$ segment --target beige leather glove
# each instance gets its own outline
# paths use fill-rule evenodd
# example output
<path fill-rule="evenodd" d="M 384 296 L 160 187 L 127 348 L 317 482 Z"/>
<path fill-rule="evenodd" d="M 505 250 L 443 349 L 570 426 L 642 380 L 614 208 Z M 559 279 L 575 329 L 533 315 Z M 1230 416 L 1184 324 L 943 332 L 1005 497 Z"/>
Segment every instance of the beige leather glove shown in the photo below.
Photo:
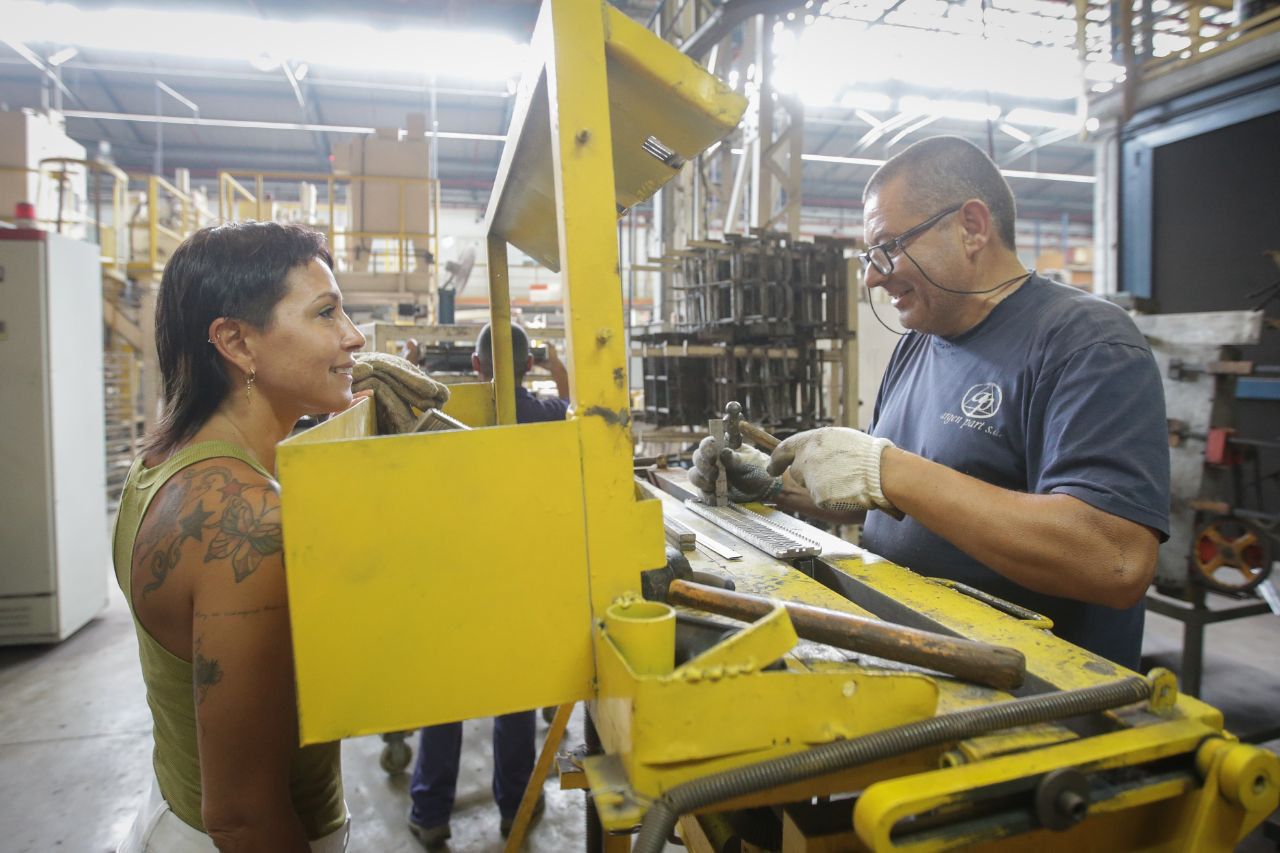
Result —
<path fill-rule="evenodd" d="M 368 375 L 375 375 L 394 388 L 406 402 L 422 410 L 443 405 L 449 398 L 449 390 L 447 386 L 431 378 L 418 367 L 405 359 L 388 353 L 372 352 L 360 352 L 353 355 L 358 364 L 353 371 L 353 381 L 358 381 Z"/>
<path fill-rule="evenodd" d="M 894 446 L 888 439 L 874 437 L 855 429 L 839 427 L 824 427 L 795 435 L 783 441 L 773 452 L 768 468 L 770 475 L 779 475 L 789 467 L 793 481 L 807 489 L 815 503 L 824 510 L 880 509 L 900 519 L 902 515 L 884 495 L 880 481 L 880 458 L 885 448 Z"/>
<path fill-rule="evenodd" d="M 426 374 L 407 360 L 387 353 L 361 352 L 353 354 L 357 364 L 352 369 L 353 391 L 373 390 L 380 434 L 406 433 L 412 430 L 417 421 L 417 414 L 429 408 L 439 408 L 449 399 L 449 389 Z"/>

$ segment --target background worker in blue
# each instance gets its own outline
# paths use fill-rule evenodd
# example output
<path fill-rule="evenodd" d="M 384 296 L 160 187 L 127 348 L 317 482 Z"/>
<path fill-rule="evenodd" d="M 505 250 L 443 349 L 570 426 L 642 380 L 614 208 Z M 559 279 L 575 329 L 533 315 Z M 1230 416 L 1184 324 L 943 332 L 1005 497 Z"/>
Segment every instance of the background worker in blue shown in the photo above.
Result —
<path fill-rule="evenodd" d="M 537 397 L 522 384 L 524 377 L 535 364 L 526 330 L 513 322 L 512 327 L 512 348 L 515 365 L 514 369 L 517 423 L 525 423 L 563 420 L 568 409 L 569 381 L 567 369 L 559 358 L 554 344 L 548 343 L 546 361 L 537 365 L 546 368 L 556 385 L 557 397 Z M 475 350 L 472 354 L 472 369 L 486 381 L 493 381 L 492 342 L 491 327 L 486 323 L 478 336 Z"/>
<path fill-rule="evenodd" d="M 735 492 L 834 520 L 851 521 L 868 508 L 862 540 L 866 549 L 927 576 L 955 579 L 1042 613 L 1055 621 L 1055 634 L 1130 668 L 1139 666 L 1145 592 L 1153 577 L 1158 543 L 1168 537 L 1169 457 L 1162 383 L 1150 350 L 1130 318 L 1118 306 L 1028 272 L 1015 255 L 1013 193 L 983 151 L 956 137 L 935 137 L 913 145 L 881 166 L 864 191 L 865 252 L 861 253 L 868 288 L 885 288 L 906 331 L 883 376 L 870 432 L 832 426 L 791 436 L 769 458 L 755 450 L 716 454 L 710 445 L 699 446 L 691 479 L 704 488 L 722 462 Z"/>
<path fill-rule="evenodd" d="M 416 763 L 410 785 L 412 804 L 409 819 L 410 832 L 429 850 L 441 848 L 450 836 L 449 821 L 454 802 L 462 746 L 462 722 L 455 722 L 422 729 Z M 504 838 L 508 835 L 535 763 L 535 711 L 529 710 L 495 717 L 493 728 L 493 750 L 494 766 L 492 790 L 500 812 L 500 830 Z M 552 343 L 548 345 L 545 366 L 556 384 L 558 397 L 540 399 L 523 386 L 522 381 L 534 364 L 527 333 L 513 322 L 512 333 L 517 423 L 527 423 L 564 420 L 568 407 L 568 374 Z M 493 379 L 492 342 L 491 327 L 486 324 L 478 337 L 472 357 L 472 367 L 486 382 Z M 543 803 L 540 797 L 534 815 L 535 820 L 542 813 Z"/>

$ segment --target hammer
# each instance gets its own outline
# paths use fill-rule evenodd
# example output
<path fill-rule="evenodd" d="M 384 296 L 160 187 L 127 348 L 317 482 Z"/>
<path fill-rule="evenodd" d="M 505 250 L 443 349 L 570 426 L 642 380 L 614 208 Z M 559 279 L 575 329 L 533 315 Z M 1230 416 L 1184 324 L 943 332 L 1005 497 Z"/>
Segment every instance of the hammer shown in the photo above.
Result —
<path fill-rule="evenodd" d="M 811 605 L 783 602 L 799 637 L 842 649 L 924 667 L 1001 690 L 1010 690 L 1022 685 L 1026 667 L 1024 655 L 1016 649 L 959 638 L 858 616 Z M 754 621 L 772 612 L 774 601 L 766 597 L 714 587 L 675 577 L 666 585 L 666 603 L 682 605 L 744 621 Z"/>
<path fill-rule="evenodd" d="M 677 548 L 669 545 L 666 549 L 667 562 L 665 567 L 641 572 L 641 596 L 647 600 L 667 603 L 671 584 L 679 580 L 689 581 L 700 587 L 708 588 L 734 590 L 735 586 L 733 580 L 712 572 L 694 571 L 685 555 Z"/>
<path fill-rule="evenodd" d="M 749 438 L 762 452 L 771 453 L 781 441 L 762 428 L 742 418 L 742 407 L 740 403 L 733 401 L 726 405 L 724 421 L 726 425 L 726 442 L 729 447 L 735 449 L 741 446 L 743 437 Z"/>

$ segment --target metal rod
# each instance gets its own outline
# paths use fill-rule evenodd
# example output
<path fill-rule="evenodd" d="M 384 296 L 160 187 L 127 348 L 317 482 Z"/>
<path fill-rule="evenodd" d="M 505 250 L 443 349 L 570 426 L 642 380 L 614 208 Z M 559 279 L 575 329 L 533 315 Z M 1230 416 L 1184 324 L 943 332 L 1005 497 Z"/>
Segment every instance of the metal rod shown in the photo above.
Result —
<path fill-rule="evenodd" d="M 1025 658 L 1019 650 L 939 634 L 809 605 L 784 602 L 798 636 L 839 648 L 929 668 L 1004 691 L 1021 686 L 1025 673 Z M 771 613 L 777 602 L 766 597 L 714 588 L 676 579 L 670 586 L 668 603 L 687 606 L 745 621 L 752 621 Z"/>
<path fill-rule="evenodd" d="M 76 110 L 63 112 L 66 117 L 146 123 L 188 125 L 250 129 L 367 134 L 374 133 L 377 128 L 370 126 L 349 126 L 306 123 L 221 119 L 198 117 L 153 115 Z M 430 131 L 430 135 L 437 138 L 505 143 L 507 137 L 502 134 L 468 133 L 440 131 Z"/>

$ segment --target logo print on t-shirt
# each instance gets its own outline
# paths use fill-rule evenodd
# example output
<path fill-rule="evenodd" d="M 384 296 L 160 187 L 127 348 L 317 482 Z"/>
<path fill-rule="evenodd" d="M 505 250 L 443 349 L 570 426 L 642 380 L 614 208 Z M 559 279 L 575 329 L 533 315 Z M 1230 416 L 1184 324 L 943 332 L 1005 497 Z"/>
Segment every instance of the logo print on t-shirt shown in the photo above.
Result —
<path fill-rule="evenodd" d="M 995 415 L 999 410 L 1002 400 L 1002 392 L 999 386 L 994 383 L 982 383 L 970 387 L 965 393 L 962 399 L 961 408 L 966 417 L 978 419 L 986 419 Z"/>

